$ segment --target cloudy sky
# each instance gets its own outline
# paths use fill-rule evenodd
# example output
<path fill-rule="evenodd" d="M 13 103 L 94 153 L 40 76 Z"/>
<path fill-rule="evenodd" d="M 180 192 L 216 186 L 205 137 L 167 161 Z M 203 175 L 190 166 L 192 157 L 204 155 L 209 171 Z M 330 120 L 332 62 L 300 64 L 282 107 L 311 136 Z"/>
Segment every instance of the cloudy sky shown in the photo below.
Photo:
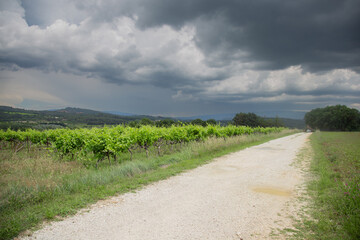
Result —
<path fill-rule="evenodd" d="M 68 106 L 102 110 L 109 110 L 132 113 L 171 116 L 183 116 L 245 112 L 254 112 L 262 115 L 301 118 L 305 112 L 316 107 L 338 104 L 360 109 L 360 0 L 354 0 L 180 0 L 11 0 L 0 0 L 0 104 L 30 109 L 54 109 Z"/>

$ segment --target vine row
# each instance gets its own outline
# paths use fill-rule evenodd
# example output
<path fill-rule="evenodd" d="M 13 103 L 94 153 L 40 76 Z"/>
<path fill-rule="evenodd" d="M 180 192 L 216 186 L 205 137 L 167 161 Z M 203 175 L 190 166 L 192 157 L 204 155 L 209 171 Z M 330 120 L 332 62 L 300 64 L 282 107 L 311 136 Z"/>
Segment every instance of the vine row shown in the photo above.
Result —
<path fill-rule="evenodd" d="M 225 139 L 233 136 L 257 134 L 265 134 L 282 131 L 285 128 L 273 127 L 266 128 L 260 127 L 235 126 L 231 125 L 225 127 L 210 125 L 205 127 L 196 125 L 172 126 L 168 128 L 163 127 L 143 126 L 139 128 L 127 127 L 120 125 L 114 127 L 109 127 L 86 129 L 58 129 L 43 131 L 29 129 L 25 131 L 16 131 L 9 129 L 6 131 L 0 131 L 0 137 L 1 147 L 7 142 L 15 153 L 25 148 L 30 149 L 32 145 L 43 146 L 47 147 L 61 156 L 70 156 L 73 158 L 75 154 L 82 153 L 86 154 L 91 153 L 97 161 L 97 163 L 105 158 L 114 158 L 116 161 L 116 156 L 121 153 L 128 152 L 132 155 L 134 149 L 144 149 L 148 157 L 150 147 L 155 147 L 160 156 L 162 146 L 169 145 L 181 144 L 194 141 L 204 141 L 210 137 L 223 138 Z"/>

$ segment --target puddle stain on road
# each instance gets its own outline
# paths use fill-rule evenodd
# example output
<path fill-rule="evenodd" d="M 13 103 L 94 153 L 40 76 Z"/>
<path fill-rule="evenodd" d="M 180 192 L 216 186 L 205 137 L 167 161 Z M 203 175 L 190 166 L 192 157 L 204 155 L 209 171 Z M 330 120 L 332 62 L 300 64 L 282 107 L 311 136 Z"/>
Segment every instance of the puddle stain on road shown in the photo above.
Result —
<path fill-rule="evenodd" d="M 281 189 L 277 188 L 269 187 L 256 187 L 252 188 L 253 191 L 259 193 L 263 193 L 272 195 L 288 197 L 292 195 L 291 191 Z"/>
<path fill-rule="evenodd" d="M 268 150 L 273 151 L 282 151 L 286 150 L 285 148 L 281 148 L 277 146 L 275 147 L 255 147 L 254 149 L 259 150 L 270 151 Z"/>
<path fill-rule="evenodd" d="M 229 165 L 222 166 L 220 165 L 216 165 L 210 168 L 211 169 L 211 173 L 214 174 L 228 174 L 230 172 L 235 172 L 240 171 L 241 168 L 239 166 Z"/>

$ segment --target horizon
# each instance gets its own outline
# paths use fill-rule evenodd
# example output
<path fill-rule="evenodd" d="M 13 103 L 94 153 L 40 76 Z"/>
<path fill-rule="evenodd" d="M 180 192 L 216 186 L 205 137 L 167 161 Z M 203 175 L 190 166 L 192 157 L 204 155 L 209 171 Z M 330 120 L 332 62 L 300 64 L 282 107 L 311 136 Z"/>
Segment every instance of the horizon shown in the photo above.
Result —
<path fill-rule="evenodd" d="M 135 0 L 84 2 L 72 0 L 60 0 L 52 3 L 42 0 L 2 0 L 0 6 L 0 104 L 25 109 L 60 109 L 69 106 L 100 111 L 113 111 L 143 115 L 171 117 L 182 117 L 254 112 L 260 116 L 302 119 L 305 113 L 313 109 L 340 104 L 360 110 L 360 20 L 360 2 L 351 0 L 322 2 L 306 1 L 299 2 L 259 1 L 246 1 L 186 0 L 182 1 L 156 0 Z"/>
<path fill-rule="evenodd" d="M 180 120 L 192 120 L 198 118 L 199 118 L 203 120 L 208 120 L 213 118 L 218 121 L 220 121 L 225 120 L 223 121 L 231 120 L 236 114 L 241 113 L 251 113 L 249 112 L 236 112 L 232 113 L 216 114 L 212 114 L 210 115 L 206 114 L 202 115 L 180 116 L 174 116 L 143 114 L 137 114 L 129 113 L 118 111 L 97 110 L 93 109 L 70 106 L 65 107 L 56 109 L 39 109 L 19 108 L 11 106 L 1 105 L 0 106 L 1 107 L 9 107 L 17 109 L 20 109 L 28 111 L 55 111 L 64 110 L 68 108 L 74 109 L 85 110 L 89 110 L 97 112 L 105 113 L 114 115 L 125 116 L 144 116 L 168 118 L 172 118 Z M 254 113 L 258 116 L 264 118 L 277 118 L 299 120 L 304 120 L 304 117 L 300 118 L 285 117 L 277 115 L 273 116 L 269 116 L 258 114 L 260 113 Z M 230 116 L 230 115 L 233 117 L 228 118 L 226 118 Z"/>

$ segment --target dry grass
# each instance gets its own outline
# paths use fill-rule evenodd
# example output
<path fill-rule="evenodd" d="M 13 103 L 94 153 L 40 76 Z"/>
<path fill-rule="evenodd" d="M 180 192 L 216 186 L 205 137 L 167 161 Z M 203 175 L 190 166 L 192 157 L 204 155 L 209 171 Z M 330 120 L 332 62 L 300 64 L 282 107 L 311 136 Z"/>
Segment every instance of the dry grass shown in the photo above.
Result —
<path fill-rule="evenodd" d="M 25 152 L 20 152 L 16 154 L 9 150 L 4 150 L 0 151 L 0 198 L 11 188 L 14 186 L 36 187 L 55 187 L 59 182 L 59 181 L 64 175 L 71 174 L 84 168 L 80 163 L 74 161 L 72 162 L 67 162 L 55 160 L 52 155 L 46 153 L 45 150 L 34 149 L 29 153 Z"/>

